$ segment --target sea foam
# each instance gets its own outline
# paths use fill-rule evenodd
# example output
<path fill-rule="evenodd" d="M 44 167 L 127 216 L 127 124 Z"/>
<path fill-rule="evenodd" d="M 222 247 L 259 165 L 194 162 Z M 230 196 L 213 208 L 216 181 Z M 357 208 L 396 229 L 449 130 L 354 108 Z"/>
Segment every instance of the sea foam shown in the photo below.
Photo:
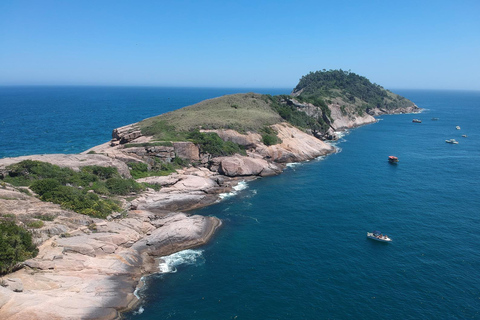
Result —
<path fill-rule="evenodd" d="M 177 267 L 182 264 L 193 265 L 204 261 L 202 253 L 203 253 L 203 250 L 197 250 L 187 249 L 167 256 L 161 257 L 160 260 L 159 267 L 160 273 L 173 273 L 177 272 Z"/>
<path fill-rule="evenodd" d="M 248 188 L 248 185 L 246 181 L 242 181 L 237 184 L 237 185 L 233 187 L 233 191 L 232 191 L 228 193 L 223 193 L 219 194 L 220 199 L 223 200 L 223 199 L 231 197 L 235 195 L 240 191 L 245 189 Z"/>

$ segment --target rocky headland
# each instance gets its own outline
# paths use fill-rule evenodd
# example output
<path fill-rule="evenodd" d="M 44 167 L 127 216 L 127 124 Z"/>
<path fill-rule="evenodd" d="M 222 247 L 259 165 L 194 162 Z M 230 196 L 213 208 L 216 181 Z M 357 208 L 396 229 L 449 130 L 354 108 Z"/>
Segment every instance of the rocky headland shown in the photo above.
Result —
<path fill-rule="evenodd" d="M 190 210 L 217 203 L 221 194 L 231 192 L 233 187 L 241 181 L 281 174 L 287 163 L 304 161 L 335 152 L 335 148 L 328 143 L 340 131 L 375 122 L 374 115 L 389 113 L 408 113 L 421 111 L 413 103 L 366 105 L 360 111 L 358 98 L 334 96 L 319 104 L 317 100 L 301 97 L 301 91 L 308 91 L 306 87 L 293 91 L 292 96 L 268 97 L 251 93 L 228 96 L 210 100 L 163 115 L 113 130 L 111 141 L 74 155 L 40 155 L 0 159 L 0 179 L 11 174 L 11 166 L 24 160 L 42 161 L 77 171 L 86 166 L 114 167 L 123 178 L 132 178 L 132 163 L 145 164 L 150 172 L 160 163 L 173 163 L 180 160 L 181 166 L 169 175 L 152 175 L 136 178 L 136 182 L 157 188 L 146 187 L 143 191 L 117 197 L 123 210 L 111 214 L 105 219 L 80 214 L 54 203 L 41 201 L 31 189 L 2 182 L 0 189 L 0 215 L 14 217 L 18 224 L 28 228 L 29 222 L 45 216 L 41 227 L 30 229 L 40 252 L 37 256 L 20 264 L 17 270 L 2 277 L 0 281 L 0 319 L 113 319 L 121 317 L 121 312 L 133 308 L 139 300 L 134 294 L 142 276 L 157 272 L 160 257 L 206 243 L 222 223 L 217 217 L 187 214 Z M 211 134 L 241 151 L 222 154 L 210 151 L 196 139 L 169 139 L 172 134 L 197 130 L 197 136 Z M 302 127 L 297 120 L 305 116 L 312 120 L 312 127 Z"/>

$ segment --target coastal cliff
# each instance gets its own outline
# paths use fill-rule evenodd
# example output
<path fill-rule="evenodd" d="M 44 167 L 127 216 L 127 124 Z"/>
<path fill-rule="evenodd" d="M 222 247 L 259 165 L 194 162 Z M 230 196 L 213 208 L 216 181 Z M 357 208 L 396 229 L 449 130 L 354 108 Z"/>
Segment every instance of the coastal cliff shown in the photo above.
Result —
<path fill-rule="evenodd" d="M 354 90 L 348 85 L 329 82 L 352 78 L 351 73 L 325 72 L 301 80 L 290 96 L 269 96 L 252 93 L 230 95 L 204 101 L 194 105 L 113 130 L 112 140 L 76 155 L 42 155 L 0 159 L 0 212 L 2 221 L 11 220 L 30 230 L 39 250 L 38 254 L 15 267 L 0 280 L 0 319 L 115 319 L 123 311 L 132 308 L 137 301 L 134 291 L 143 275 L 158 272 L 158 259 L 163 256 L 207 243 L 221 223 L 218 218 L 186 214 L 190 210 L 214 204 L 225 193 L 231 192 L 239 181 L 280 174 L 287 163 L 304 161 L 336 152 L 327 140 L 335 140 L 336 132 L 375 122 L 375 114 L 420 112 L 413 103 L 354 76 L 352 81 L 363 84 Z M 78 208 L 64 202 L 53 202 L 51 195 L 38 186 L 47 186 L 32 181 L 60 179 L 31 168 L 39 163 L 53 164 L 52 170 L 74 177 L 49 193 L 66 191 L 94 199 L 95 206 L 102 206 L 109 201 L 117 206 L 110 213 L 91 208 Z M 114 192 L 113 181 L 119 185 L 126 180 L 132 187 L 126 192 Z M 100 168 L 115 168 L 108 177 Z M 20 177 L 26 184 L 17 185 Z M 362 94 L 374 90 L 376 95 Z"/>

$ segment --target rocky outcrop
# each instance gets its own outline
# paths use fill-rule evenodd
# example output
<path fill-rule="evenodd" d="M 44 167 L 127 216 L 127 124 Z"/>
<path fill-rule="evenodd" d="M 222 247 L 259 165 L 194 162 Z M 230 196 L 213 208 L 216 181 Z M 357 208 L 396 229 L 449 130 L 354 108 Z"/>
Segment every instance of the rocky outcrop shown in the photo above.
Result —
<path fill-rule="evenodd" d="M 212 166 L 218 167 L 218 171 L 222 174 L 229 177 L 248 176 L 269 176 L 277 174 L 281 172 L 283 168 L 280 167 L 271 162 L 269 162 L 261 158 L 250 157 L 238 155 L 226 157 L 220 157 L 212 159 Z"/>
<path fill-rule="evenodd" d="M 198 147 L 194 143 L 190 142 L 173 142 L 173 146 L 174 150 L 176 156 L 182 159 L 187 159 L 192 161 L 196 161 L 200 160 L 200 151 Z"/>
<path fill-rule="evenodd" d="M 334 147 L 310 135 L 305 133 L 286 123 L 282 123 L 272 126 L 277 133 L 277 136 L 283 141 L 280 144 L 269 146 L 262 145 L 257 147 L 256 152 L 265 158 L 280 163 L 296 162 L 308 160 L 334 152 Z"/>
<path fill-rule="evenodd" d="M 343 112 L 339 104 L 330 104 L 329 107 L 331 114 L 331 119 L 334 119 L 330 126 L 336 131 L 340 131 L 353 128 L 358 127 L 362 125 L 374 123 L 377 121 L 372 115 L 365 113 L 361 115 L 354 113 L 347 113 Z"/>
<path fill-rule="evenodd" d="M 139 128 L 136 124 L 132 124 L 130 125 L 129 125 L 114 129 L 112 133 L 112 139 L 111 143 L 112 145 L 123 144 L 130 142 L 142 136 L 142 134 Z"/>
<path fill-rule="evenodd" d="M 373 116 L 376 116 L 384 114 L 402 114 L 415 113 L 419 113 L 423 110 L 416 105 L 414 103 L 413 105 L 409 105 L 405 107 L 401 107 L 396 109 L 392 109 L 378 108 L 367 109 L 367 113 Z"/>
<path fill-rule="evenodd" d="M 108 221 L 86 217 L 70 212 L 70 221 L 67 235 L 51 237 L 40 246 L 38 257 L 25 261 L 25 267 L 0 280 L 0 319 L 11 320 L 22 319 L 117 319 L 120 311 L 130 308 L 138 301 L 133 292 L 141 276 L 146 273 L 157 272 L 158 268 L 153 258 L 204 244 L 219 226 L 221 221 L 213 217 L 191 216 L 181 213 L 172 213 L 156 214 L 145 211 L 130 211 L 128 217 L 118 220 Z M 76 221 L 91 220 L 88 227 Z M 36 200 L 32 197 L 31 201 L 36 204 Z"/>

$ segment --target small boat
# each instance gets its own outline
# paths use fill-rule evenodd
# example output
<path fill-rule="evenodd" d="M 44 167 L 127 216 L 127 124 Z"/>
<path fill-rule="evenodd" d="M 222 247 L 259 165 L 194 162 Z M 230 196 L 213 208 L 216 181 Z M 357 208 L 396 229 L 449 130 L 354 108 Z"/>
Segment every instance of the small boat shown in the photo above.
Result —
<path fill-rule="evenodd" d="M 456 129 L 459 130 L 461 129 L 460 126 L 456 126 Z"/>
<path fill-rule="evenodd" d="M 398 163 L 399 159 L 398 161 L 398 157 L 394 156 L 389 156 L 388 159 L 389 162 L 392 163 Z"/>
<path fill-rule="evenodd" d="M 458 144 L 458 142 L 454 139 L 448 139 L 450 140 L 445 140 L 446 143 L 454 144 Z"/>
<path fill-rule="evenodd" d="M 435 117 L 430 120 L 436 121 L 440 119 L 436 117 Z"/>
<path fill-rule="evenodd" d="M 465 138 L 468 136 L 465 134 L 463 135 L 461 136 Z"/>
<path fill-rule="evenodd" d="M 372 232 L 367 232 L 367 238 L 369 238 L 377 241 L 386 242 L 390 242 L 393 240 L 386 235 L 382 235 L 380 231 L 374 231 Z"/>
<path fill-rule="evenodd" d="M 412 122 L 417 123 L 421 123 L 422 121 L 418 119 L 413 119 Z"/>

